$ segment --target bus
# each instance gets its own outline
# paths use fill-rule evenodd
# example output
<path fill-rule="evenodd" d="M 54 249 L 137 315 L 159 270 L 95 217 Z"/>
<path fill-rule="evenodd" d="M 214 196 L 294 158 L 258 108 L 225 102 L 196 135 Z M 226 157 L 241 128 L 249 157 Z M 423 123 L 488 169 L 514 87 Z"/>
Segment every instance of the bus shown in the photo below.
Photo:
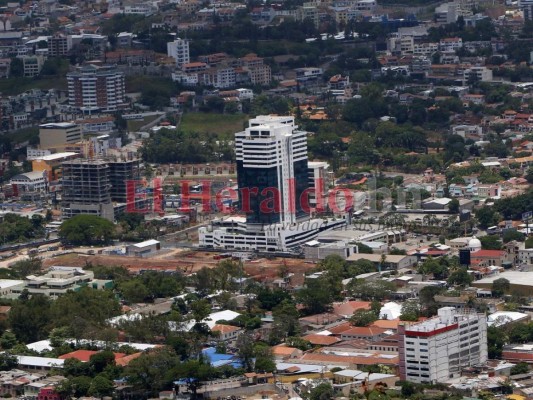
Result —
<path fill-rule="evenodd" d="M 353 217 L 356 218 L 361 218 L 364 214 L 364 210 L 358 210 L 353 213 Z"/>
<path fill-rule="evenodd" d="M 500 230 L 499 230 L 498 226 L 490 226 L 492 227 L 488 227 L 486 231 L 487 231 L 487 234 L 495 234 L 499 233 Z"/>

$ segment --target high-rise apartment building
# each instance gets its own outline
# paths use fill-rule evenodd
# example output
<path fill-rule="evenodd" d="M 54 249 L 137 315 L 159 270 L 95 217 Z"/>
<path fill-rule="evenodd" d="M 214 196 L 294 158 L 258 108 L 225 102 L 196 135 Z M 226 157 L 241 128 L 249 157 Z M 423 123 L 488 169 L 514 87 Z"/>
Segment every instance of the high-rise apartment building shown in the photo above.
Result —
<path fill-rule="evenodd" d="M 58 33 L 48 38 L 48 57 L 62 57 L 67 55 L 69 50 L 69 43 L 68 38 L 64 34 Z"/>
<path fill-rule="evenodd" d="M 321 231 L 343 226 L 347 223 L 343 218 L 328 220 L 310 218 L 310 199 L 313 195 L 309 182 L 309 173 L 307 153 L 307 133 L 299 130 L 291 116 L 260 116 L 249 121 L 249 127 L 243 131 L 235 134 L 235 140 L 239 202 L 244 217 L 232 217 L 225 219 L 214 220 L 210 225 L 199 229 L 199 244 L 203 247 L 233 250 L 290 251 L 315 238 Z"/>
<path fill-rule="evenodd" d="M 104 160 L 90 160 L 79 159 L 66 161 L 62 165 L 62 176 L 61 180 L 62 186 L 62 216 L 64 220 L 79 214 L 90 214 L 99 216 L 114 221 L 114 215 L 113 205 L 111 200 L 109 174 L 109 166 Z"/>
<path fill-rule="evenodd" d="M 438 316 L 421 322 L 407 325 L 401 324 L 398 329 L 399 339 L 400 379 L 417 383 L 433 383 L 442 382 L 461 376 L 461 369 L 465 367 L 484 364 L 487 360 L 487 321 L 485 315 L 467 311 L 459 312 L 454 307 L 445 307 L 438 310 Z"/>
<path fill-rule="evenodd" d="M 533 20 L 533 0 L 519 0 L 519 7 L 523 14 L 524 20 Z"/>
<path fill-rule="evenodd" d="M 176 65 L 179 69 L 184 64 L 190 63 L 189 40 L 177 38 L 173 41 L 167 43 L 167 55 L 175 59 L 176 61 Z"/>
<path fill-rule="evenodd" d="M 69 104 L 76 109 L 83 111 L 115 111 L 126 106 L 125 99 L 125 78 L 123 73 L 110 66 L 100 67 L 93 65 L 81 67 L 78 71 L 67 74 Z"/>

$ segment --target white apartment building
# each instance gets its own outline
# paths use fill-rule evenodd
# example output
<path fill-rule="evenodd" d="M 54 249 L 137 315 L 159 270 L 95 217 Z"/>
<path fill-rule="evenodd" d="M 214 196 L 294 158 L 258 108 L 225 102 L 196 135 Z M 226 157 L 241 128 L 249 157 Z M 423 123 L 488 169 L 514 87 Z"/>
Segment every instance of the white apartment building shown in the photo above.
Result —
<path fill-rule="evenodd" d="M 413 54 L 415 55 L 430 56 L 436 52 L 438 51 L 438 43 L 434 42 L 429 42 L 425 43 L 414 43 L 413 48 Z"/>
<path fill-rule="evenodd" d="M 126 14 L 132 14 L 139 15 L 148 16 L 152 15 L 158 11 L 158 7 L 154 4 L 142 3 L 138 3 L 140 4 L 136 4 L 128 5 L 124 6 L 123 13 Z"/>
<path fill-rule="evenodd" d="M 100 67 L 93 65 L 88 65 L 80 68 L 75 72 L 71 72 L 67 74 L 69 105 L 77 109 L 84 111 L 94 111 L 98 110 L 111 112 L 127 106 L 125 98 L 125 75 L 112 66 L 104 66 Z"/>
<path fill-rule="evenodd" d="M 328 172 L 329 166 L 328 162 L 308 162 L 309 176 L 309 187 L 314 188 L 314 192 L 309 197 L 309 202 L 311 207 L 316 207 L 317 203 L 317 199 L 321 198 L 324 205 L 327 197 L 330 180 L 330 176 Z"/>
<path fill-rule="evenodd" d="M 519 0 L 518 5 L 523 14 L 524 20 L 533 20 L 533 0 Z"/>
<path fill-rule="evenodd" d="M 190 63 L 189 40 L 177 38 L 173 41 L 167 43 L 167 55 L 175 59 L 176 61 L 176 65 L 179 69 L 184 64 Z"/>
<path fill-rule="evenodd" d="M 460 377 L 462 368 L 469 366 L 482 365 L 487 361 L 487 320 L 485 315 L 472 312 L 459 312 L 453 307 L 444 307 L 438 310 L 438 316 L 421 322 L 409 325 L 401 324 L 398 329 L 399 339 L 400 379 L 416 383 L 431 383 L 444 382 L 452 378 Z"/>
<path fill-rule="evenodd" d="M 23 63 L 24 77 L 33 77 L 38 76 L 43 66 L 45 60 L 43 56 L 37 55 L 34 56 L 29 55 L 20 57 L 22 59 Z"/>
<path fill-rule="evenodd" d="M 253 100 L 254 96 L 253 89 L 239 88 L 235 90 L 238 92 L 238 96 L 239 100 Z"/>
<path fill-rule="evenodd" d="M 439 47 L 440 51 L 448 51 L 453 52 L 459 49 L 463 46 L 463 42 L 462 38 L 456 37 L 452 38 L 445 38 L 441 39 L 439 43 Z"/>
<path fill-rule="evenodd" d="M 47 175 L 40 171 L 35 172 L 29 172 L 16 175 L 10 180 L 10 184 L 17 188 L 17 192 L 21 193 L 24 192 L 38 192 L 45 191 L 47 185 L 46 176 Z"/>
<path fill-rule="evenodd" d="M 461 137 L 465 138 L 469 136 L 473 136 L 480 137 L 483 135 L 483 130 L 482 126 L 478 125 L 455 125 L 451 127 L 452 134 L 461 136 Z"/>
<path fill-rule="evenodd" d="M 533 248 L 530 248 L 526 249 L 521 249 L 518 251 L 518 255 L 519 263 L 522 265 L 533 265 Z"/>
<path fill-rule="evenodd" d="M 472 67 L 464 71 L 464 81 L 468 83 L 470 79 L 474 79 L 478 81 L 489 82 L 493 80 L 493 74 L 492 70 L 486 67 L 482 66 L 472 66 Z"/>

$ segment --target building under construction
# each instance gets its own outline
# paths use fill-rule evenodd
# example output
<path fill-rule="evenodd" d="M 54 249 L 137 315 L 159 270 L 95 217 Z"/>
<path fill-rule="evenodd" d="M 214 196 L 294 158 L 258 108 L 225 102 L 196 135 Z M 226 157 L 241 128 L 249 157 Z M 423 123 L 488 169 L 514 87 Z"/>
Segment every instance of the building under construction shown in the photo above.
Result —
<path fill-rule="evenodd" d="M 79 214 L 90 214 L 99 216 L 114 221 L 114 216 L 113 206 L 110 194 L 109 167 L 104 160 L 90 160 L 78 159 L 64 162 L 62 174 L 62 218 L 67 219 Z"/>
<path fill-rule="evenodd" d="M 62 165 L 62 216 L 64 220 L 79 214 L 90 214 L 99 216 L 114 221 L 116 211 L 124 210 L 127 199 L 127 181 L 139 178 L 139 160 L 115 161 L 108 161 L 100 159 L 77 159 L 65 161 Z"/>
<path fill-rule="evenodd" d="M 127 203 L 127 182 L 131 180 L 140 180 L 140 164 L 138 159 L 132 159 L 134 160 L 120 161 L 108 161 L 109 169 L 109 179 L 111 187 L 110 190 L 111 200 L 114 202 L 123 203 Z"/>

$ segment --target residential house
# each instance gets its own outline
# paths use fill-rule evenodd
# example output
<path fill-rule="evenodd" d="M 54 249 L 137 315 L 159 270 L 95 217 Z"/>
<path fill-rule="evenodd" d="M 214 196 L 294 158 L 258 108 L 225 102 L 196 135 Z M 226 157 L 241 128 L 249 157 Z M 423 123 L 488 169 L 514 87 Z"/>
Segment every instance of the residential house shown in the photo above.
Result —
<path fill-rule="evenodd" d="M 211 330 L 212 333 L 218 332 L 216 339 L 220 341 L 224 341 L 224 342 L 236 340 L 237 338 L 243 331 L 241 328 L 225 324 L 215 324 Z"/>
<path fill-rule="evenodd" d="M 374 342 L 379 341 L 383 339 L 387 336 L 387 329 L 385 329 L 374 327 L 354 327 L 341 333 L 341 340 L 360 339 L 368 340 Z"/>

